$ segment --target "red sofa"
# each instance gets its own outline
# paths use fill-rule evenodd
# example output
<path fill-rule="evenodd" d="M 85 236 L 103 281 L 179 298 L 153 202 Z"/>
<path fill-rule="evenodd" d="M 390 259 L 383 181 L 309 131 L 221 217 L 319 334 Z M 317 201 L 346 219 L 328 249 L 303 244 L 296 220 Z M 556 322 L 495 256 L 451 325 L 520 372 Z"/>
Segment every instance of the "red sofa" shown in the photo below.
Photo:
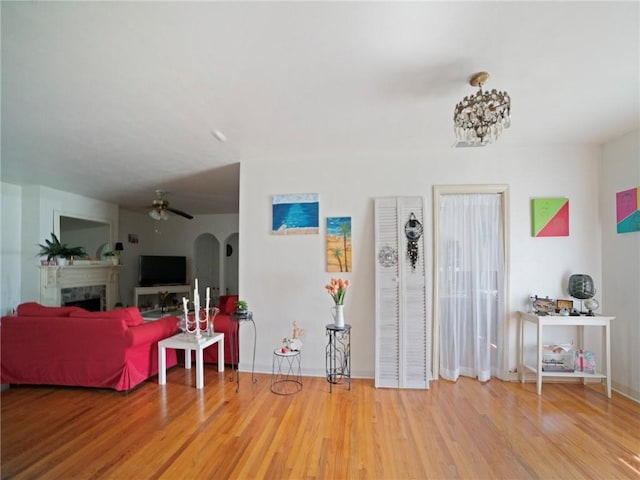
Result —
<path fill-rule="evenodd" d="M 168 317 L 155 321 L 144 323 L 138 309 L 133 307 L 103 312 L 90 312 L 78 307 L 46 307 L 34 302 L 19 305 L 16 316 L 1 317 L 0 340 L 1 352 L 0 379 L 2 384 L 37 384 L 109 388 L 121 391 L 129 390 L 158 372 L 157 344 L 159 340 L 169 337 L 178 332 L 177 317 Z M 177 365 L 176 350 L 167 349 L 167 368 Z"/>

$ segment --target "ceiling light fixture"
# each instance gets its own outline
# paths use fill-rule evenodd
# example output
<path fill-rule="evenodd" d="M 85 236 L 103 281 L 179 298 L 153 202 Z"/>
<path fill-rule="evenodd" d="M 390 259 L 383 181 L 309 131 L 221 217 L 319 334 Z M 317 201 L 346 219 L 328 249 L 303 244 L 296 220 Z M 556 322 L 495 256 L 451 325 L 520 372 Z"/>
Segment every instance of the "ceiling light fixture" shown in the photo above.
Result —
<path fill-rule="evenodd" d="M 168 220 L 169 216 L 165 210 L 161 209 L 154 208 L 149 212 L 149 216 L 155 220 Z"/>
<path fill-rule="evenodd" d="M 494 142 L 499 137 L 503 130 L 510 126 L 510 109 L 511 103 L 510 96 L 505 92 L 500 92 L 494 89 L 490 92 L 483 92 L 482 87 L 490 77 L 488 72 L 479 72 L 472 76 L 469 83 L 475 87 L 479 87 L 479 91 L 474 95 L 465 98 L 456 105 L 454 116 L 454 129 L 458 142 L 468 145 L 481 146 Z"/>

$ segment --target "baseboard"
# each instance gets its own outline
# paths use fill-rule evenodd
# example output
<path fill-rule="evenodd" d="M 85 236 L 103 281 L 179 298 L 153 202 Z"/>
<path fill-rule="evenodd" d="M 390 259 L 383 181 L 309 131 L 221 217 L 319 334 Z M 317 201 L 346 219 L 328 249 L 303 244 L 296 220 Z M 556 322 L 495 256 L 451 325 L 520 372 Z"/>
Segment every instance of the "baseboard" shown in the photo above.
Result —
<path fill-rule="evenodd" d="M 616 382 L 612 382 L 612 390 L 617 393 L 637 403 L 640 403 L 640 392 L 629 388 Z"/>

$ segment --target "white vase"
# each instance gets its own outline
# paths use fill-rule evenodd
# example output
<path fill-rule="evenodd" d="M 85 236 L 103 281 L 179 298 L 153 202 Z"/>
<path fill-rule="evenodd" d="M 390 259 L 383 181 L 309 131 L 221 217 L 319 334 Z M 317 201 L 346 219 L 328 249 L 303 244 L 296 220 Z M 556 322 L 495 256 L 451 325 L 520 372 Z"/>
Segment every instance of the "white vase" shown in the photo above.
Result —
<path fill-rule="evenodd" d="M 57 265 L 60 266 L 66 266 L 67 264 L 67 259 L 64 257 L 57 257 Z"/>
<path fill-rule="evenodd" d="M 336 327 L 340 328 L 344 328 L 345 325 L 344 320 L 344 313 L 343 311 L 344 305 L 335 305 L 332 309 L 332 314 L 334 318 L 334 323 Z"/>

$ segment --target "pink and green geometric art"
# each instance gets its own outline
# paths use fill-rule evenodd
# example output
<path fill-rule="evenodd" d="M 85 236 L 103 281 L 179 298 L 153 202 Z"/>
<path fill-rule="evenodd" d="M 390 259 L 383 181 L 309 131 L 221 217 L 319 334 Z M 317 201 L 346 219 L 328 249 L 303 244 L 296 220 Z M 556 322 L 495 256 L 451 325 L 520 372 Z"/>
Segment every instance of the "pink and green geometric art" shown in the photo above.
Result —
<path fill-rule="evenodd" d="M 616 193 L 616 213 L 617 233 L 627 233 L 640 231 L 640 187 Z"/>
<path fill-rule="evenodd" d="M 569 198 L 539 198 L 537 199 L 532 199 L 532 236 L 540 237 L 569 236 Z"/>

